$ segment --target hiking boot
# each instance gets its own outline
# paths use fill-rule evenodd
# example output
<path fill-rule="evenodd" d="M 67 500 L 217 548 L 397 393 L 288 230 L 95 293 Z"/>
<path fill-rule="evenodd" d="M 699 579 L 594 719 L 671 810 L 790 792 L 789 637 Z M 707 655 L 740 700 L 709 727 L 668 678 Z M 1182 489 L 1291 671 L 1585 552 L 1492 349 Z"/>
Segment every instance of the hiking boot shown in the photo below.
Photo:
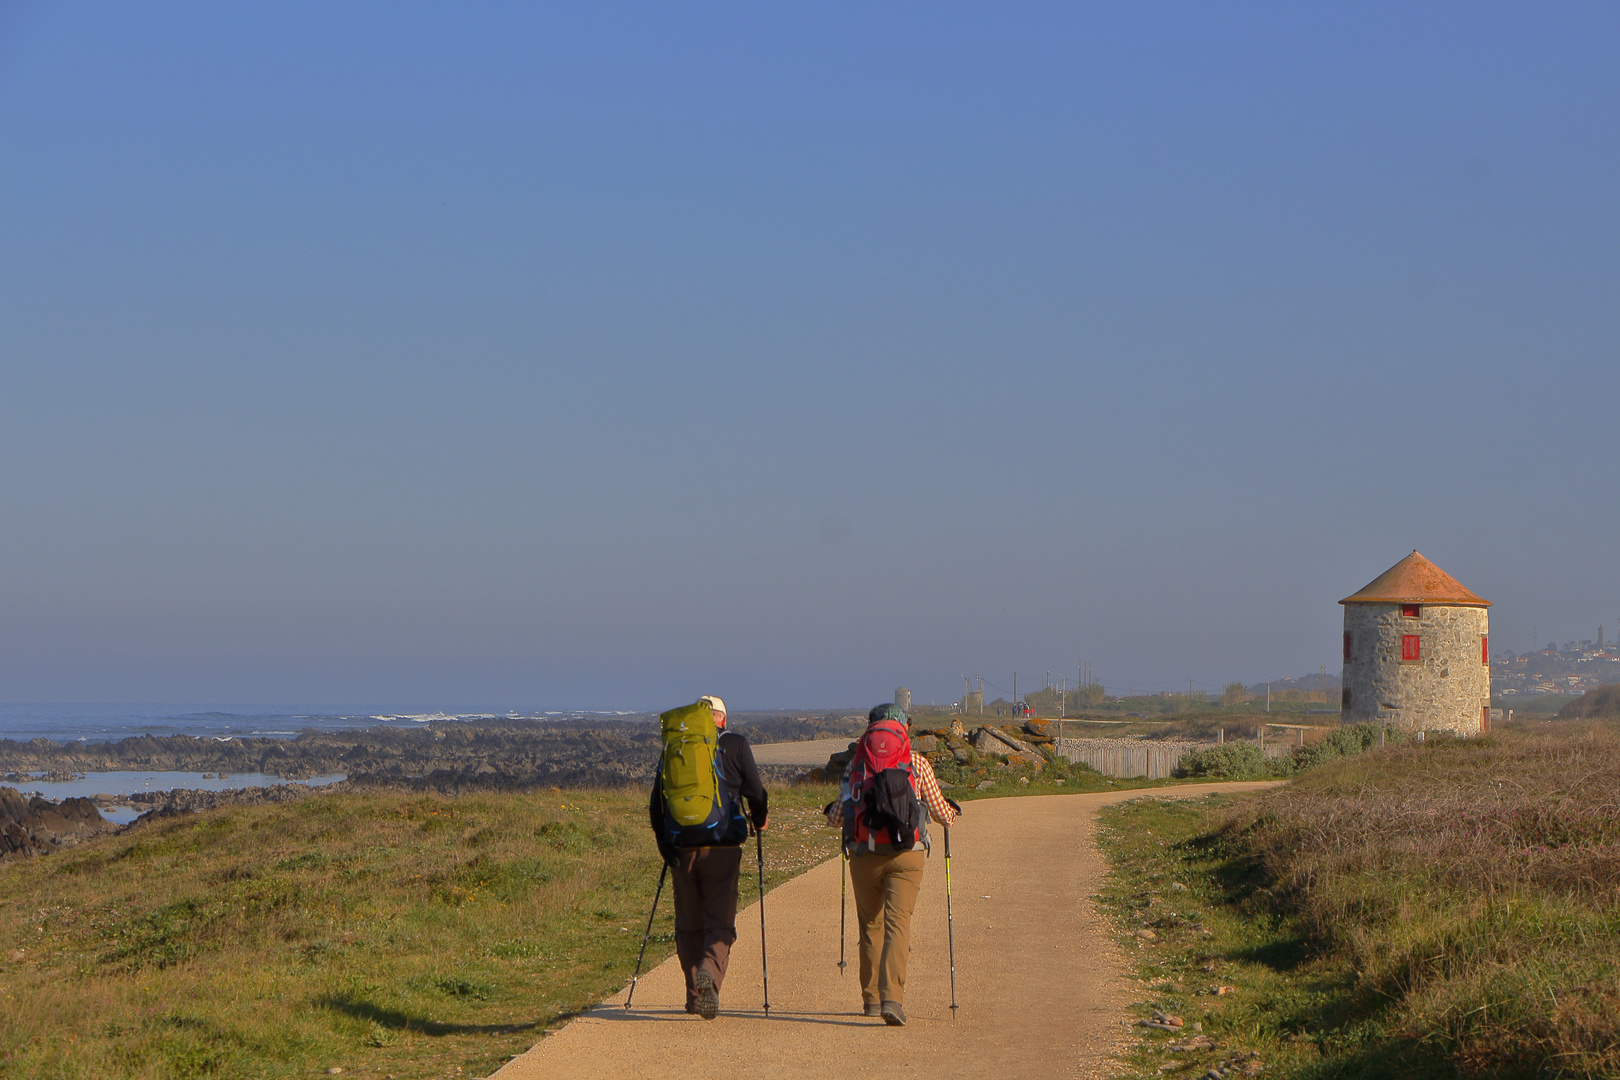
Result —
<path fill-rule="evenodd" d="M 892 1026 L 904 1026 L 906 1022 L 905 1012 L 899 1002 L 883 1001 L 880 1007 L 880 1014 L 887 1025 Z"/>
<path fill-rule="evenodd" d="M 712 1020 L 717 1016 L 719 1001 L 718 990 L 710 973 L 705 969 L 700 968 L 694 973 L 693 982 L 696 991 L 695 1012 L 705 1020 Z"/>
<path fill-rule="evenodd" d="M 877 1017 L 882 1015 L 881 1005 L 876 1002 L 864 1003 L 863 1012 L 866 1017 Z"/>

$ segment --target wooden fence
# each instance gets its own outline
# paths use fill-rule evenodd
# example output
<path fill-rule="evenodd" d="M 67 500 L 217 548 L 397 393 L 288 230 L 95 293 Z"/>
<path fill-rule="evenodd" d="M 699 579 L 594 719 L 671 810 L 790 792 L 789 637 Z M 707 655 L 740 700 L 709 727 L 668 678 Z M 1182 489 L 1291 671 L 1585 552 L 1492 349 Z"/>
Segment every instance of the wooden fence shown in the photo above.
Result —
<path fill-rule="evenodd" d="M 1143 777 L 1158 779 L 1169 777 L 1185 752 L 1199 747 L 1197 743 L 1154 743 L 1088 739 L 1061 739 L 1058 750 L 1069 762 L 1086 764 L 1104 775 L 1123 778 Z"/>

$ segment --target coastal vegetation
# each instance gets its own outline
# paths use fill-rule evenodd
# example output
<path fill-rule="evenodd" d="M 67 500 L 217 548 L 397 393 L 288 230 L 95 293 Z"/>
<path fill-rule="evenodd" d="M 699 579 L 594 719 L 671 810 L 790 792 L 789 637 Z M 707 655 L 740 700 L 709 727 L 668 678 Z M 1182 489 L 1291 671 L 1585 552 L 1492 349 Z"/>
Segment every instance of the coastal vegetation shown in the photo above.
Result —
<path fill-rule="evenodd" d="M 293 1077 L 339 1068 L 368 1077 L 484 1076 L 579 1009 L 620 988 L 631 974 L 660 867 L 648 830 L 644 787 L 447 796 L 393 791 L 323 794 L 288 803 L 230 807 L 160 819 L 65 852 L 0 868 L 0 1078 Z M 807 786 L 775 788 L 766 870 L 772 886 L 835 854 L 838 835 L 818 815 L 832 789 Z M 647 962 L 655 963 L 673 950 L 667 890 Z"/>
<path fill-rule="evenodd" d="M 1412 737 L 1394 725 L 1359 724 L 1333 728 L 1280 756 L 1267 757 L 1257 743 L 1236 741 L 1186 752 L 1181 758 L 1175 773 L 1176 777 L 1212 780 L 1254 780 L 1284 778 L 1316 768 L 1340 758 L 1352 756 L 1382 747 L 1406 742 Z"/>
<path fill-rule="evenodd" d="M 1139 1009 L 1148 1035 L 1130 1061 L 1142 1075 L 1213 1070 L 1283 1077 L 1595 1077 L 1620 1075 L 1620 738 L 1611 728 L 1537 722 L 1534 729 L 1508 729 L 1484 738 L 1403 743 L 1330 761 L 1263 795 L 1190 804 L 1145 799 L 1103 811 L 1102 843 L 1114 866 L 1103 901 L 1151 994 Z"/>
<path fill-rule="evenodd" d="M 0 1079 L 303 1077 L 337 1067 L 347 1074 L 396 1078 L 485 1075 L 581 1010 L 624 986 L 633 967 L 660 868 L 647 828 L 644 786 L 446 794 L 397 790 L 329 791 L 291 802 L 237 805 L 159 818 L 50 856 L 0 866 Z M 837 793 L 831 784 L 773 785 L 766 886 L 772 887 L 837 854 L 838 832 L 825 826 L 819 809 Z M 1114 780 L 1058 760 L 1034 770 L 976 753 L 969 763 L 941 763 L 940 775 L 957 800 L 1144 787 L 1156 781 Z M 646 962 L 652 966 L 673 952 L 671 905 L 666 891 Z"/>

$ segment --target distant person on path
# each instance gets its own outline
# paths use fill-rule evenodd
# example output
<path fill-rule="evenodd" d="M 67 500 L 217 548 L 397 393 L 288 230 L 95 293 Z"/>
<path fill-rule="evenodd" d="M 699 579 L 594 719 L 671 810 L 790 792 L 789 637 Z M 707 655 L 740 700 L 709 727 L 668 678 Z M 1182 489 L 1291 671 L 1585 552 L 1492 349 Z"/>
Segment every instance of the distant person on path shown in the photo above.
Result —
<path fill-rule="evenodd" d="M 925 853 L 930 850 L 927 818 L 947 826 L 956 820 L 958 811 L 943 795 L 929 760 L 911 749 L 908 717 L 898 706 L 885 703 L 870 710 L 868 727 L 844 776 L 839 799 L 827 807 L 829 822 L 842 827 L 859 927 L 859 970 L 865 1016 L 880 1016 L 891 1026 L 905 1025 L 904 988 L 910 944 L 910 923 L 923 876 Z"/>
<path fill-rule="evenodd" d="M 767 798 L 749 742 L 739 734 L 726 731 L 726 706 L 719 697 L 705 695 L 696 704 L 662 714 L 664 750 L 648 808 L 660 853 L 673 872 L 676 950 L 686 978 L 686 1011 L 710 1020 L 716 1017 L 731 946 L 738 936 L 735 924 L 742 845 L 749 835 L 749 821 L 759 832 L 767 828 Z"/>

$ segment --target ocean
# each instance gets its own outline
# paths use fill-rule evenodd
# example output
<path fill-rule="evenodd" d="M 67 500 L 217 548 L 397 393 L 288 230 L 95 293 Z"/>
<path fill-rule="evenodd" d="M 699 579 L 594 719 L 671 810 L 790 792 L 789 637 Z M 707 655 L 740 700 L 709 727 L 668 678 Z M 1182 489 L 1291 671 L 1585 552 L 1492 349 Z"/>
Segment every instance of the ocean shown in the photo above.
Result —
<path fill-rule="evenodd" d="M 635 713 L 603 711 L 491 711 L 346 705 L 138 704 L 0 704 L 0 739 L 27 740 L 41 737 L 58 742 L 112 741 L 142 735 L 162 736 L 179 734 L 218 738 L 255 737 L 290 738 L 307 729 L 330 731 L 378 727 L 415 727 L 435 720 L 554 719 L 631 716 Z"/>

